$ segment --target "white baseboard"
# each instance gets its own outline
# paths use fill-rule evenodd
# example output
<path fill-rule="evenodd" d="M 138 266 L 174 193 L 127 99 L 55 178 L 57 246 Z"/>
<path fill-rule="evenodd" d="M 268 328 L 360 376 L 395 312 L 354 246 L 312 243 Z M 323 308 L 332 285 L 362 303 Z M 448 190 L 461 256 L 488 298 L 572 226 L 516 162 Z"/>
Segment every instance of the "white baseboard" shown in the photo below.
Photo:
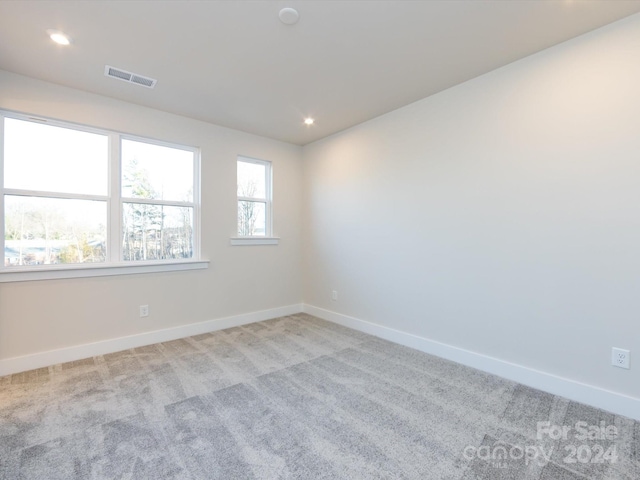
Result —
<path fill-rule="evenodd" d="M 348 316 L 303 303 L 303 312 L 314 316 L 424 352 L 484 371 L 546 392 L 634 419 L 640 421 L 640 399 L 621 394 L 516 364 L 442 343 L 422 337 Z"/>
<path fill-rule="evenodd" d="M 430 354 L 481 370 L 528 386 L 618 414 L 640 421 L 640 399 L 561 377 L 425 338 L 303 303 L 232 316 L 124 337 L 0 360 L 0 376 L 6 375 L 90 357 L 172 340 L 298 313 L 302 311 L 334 323 L 366 333 Z"/>
<path fill-rule="evenodd" d="M 302 312 L 302 304 L 296 304 L 287 306 L 243 314 L 149 332 L 91 343 L 0 360 L 0 376 L 21 372 L 66 362 L 78 360 L 90 357 L 172 340 L 261 321 L 283 316 L 291 315 Z"/>

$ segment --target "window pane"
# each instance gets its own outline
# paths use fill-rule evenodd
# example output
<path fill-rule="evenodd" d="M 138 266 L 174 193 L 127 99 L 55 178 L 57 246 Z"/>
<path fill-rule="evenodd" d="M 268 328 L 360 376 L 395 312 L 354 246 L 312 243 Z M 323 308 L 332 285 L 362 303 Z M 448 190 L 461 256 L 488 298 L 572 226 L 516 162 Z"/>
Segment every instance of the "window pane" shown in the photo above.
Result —
<path fill-rule="evenodd" d="M 193 254 L 193 208 L 133 203 L 123 203 L 123 260 L 127 261 L 192 258 Z"/>
<path fill-rule="evenodd" d="M 4 137 L 4 183 L 6 188 L 47 191 L 65 193 L 107 195 L 108 157 L 108 136 L 43 124 L 6 118 Z"/>
<path fill-rule="evenodd" d="M 265 227 L 266 223 L 266 205 L 264 202 L 238 201 L 238 236 L 266 236 L 266 231 Z"/>
<path fill-rule="evenodd" d="M 193 184 L 194 156 L 193 152 L 129 140 L 123 140 L 121 149 L 122 167 L 122 197 L 169 200 L 189 202 L 193 201 Z"/>
<path fill-rule="evenodd" d="M 237 164 L 237 195 L 241 197 L 264 199 L 266 198 L 266 187 L 265 183 L 266 175 L 266 164 L 253 163 L 238 161 Z"/>
<path fill-rule="evenodd" d="M 92 263 L 105 261 L 106 229 L 107 210 L 106 202 L 82 200 L 15 196 L 5 195 L 5 243 L 4 262 L 5 266 L 48 264 Z"/>

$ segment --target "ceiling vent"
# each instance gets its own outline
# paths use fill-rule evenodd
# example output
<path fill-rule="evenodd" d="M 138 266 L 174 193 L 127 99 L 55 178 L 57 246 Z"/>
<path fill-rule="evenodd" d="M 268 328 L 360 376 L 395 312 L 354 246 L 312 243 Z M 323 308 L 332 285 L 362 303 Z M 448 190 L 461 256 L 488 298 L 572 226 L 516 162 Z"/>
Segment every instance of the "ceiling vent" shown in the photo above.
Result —
<path fill-rule="evenodd" d="M 157 80 L 146 77 L 130 72 L 107 65 L 106 64 L 104 72 L 105 76 L 113 78 L 127 82 L 132 83 L 149 88 L 154 88 L 157 82 Z"/>

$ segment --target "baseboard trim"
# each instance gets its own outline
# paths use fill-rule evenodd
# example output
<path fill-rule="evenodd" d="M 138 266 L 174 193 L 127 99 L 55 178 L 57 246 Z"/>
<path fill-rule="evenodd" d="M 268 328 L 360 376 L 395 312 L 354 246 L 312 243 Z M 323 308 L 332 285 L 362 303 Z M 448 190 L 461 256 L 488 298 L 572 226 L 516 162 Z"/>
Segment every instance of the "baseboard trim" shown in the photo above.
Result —
<path fill-rule="evenodd" d="M 295 304 L 276 308 L 231 316 L 212 320 L 122 337 L 86 344 L 0 360 L 0 376 L 26 371 L 57 364 L 139 347 L 156 343 L 169 341 L 190 336 L 233 327 L 298 313 L 302 312 L 302 304 Z"/>
<path fill-rule="evenodd" d="M 474 352 L 366 321 L 303 303 L 303 312 L 343 326 L 367 333 L 411 348 L 465 365 L 559 396 L 640 421 L 640 399 L 579 382 Z"/>

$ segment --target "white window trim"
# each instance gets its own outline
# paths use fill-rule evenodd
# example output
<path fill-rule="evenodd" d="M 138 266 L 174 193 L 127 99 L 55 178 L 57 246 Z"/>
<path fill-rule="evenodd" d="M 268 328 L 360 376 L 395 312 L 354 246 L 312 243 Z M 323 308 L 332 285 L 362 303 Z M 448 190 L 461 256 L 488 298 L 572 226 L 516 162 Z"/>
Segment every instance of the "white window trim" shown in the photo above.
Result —
<path fill-rule="evenodd" d="M 230 238 L 230 245 L 235 246 L 270 245 L 278 245 L 280 238 L 273 236 L 273 198 L 272 194 L 273 188 L 273 167 L 272 162 L 242 155 L 238 155 L 236 161 L 236 166 L 238 162 L 252 163 L 266 166 L 265 171 L 265 197 L 261 198 L 237 196 L 236 207 L 236 213 L 239 201 L 261 202 L 265 203 L 265 210 L 266 214 L 265 225 L 265 236 L 239 236 Z"/>
<path fill-rule="evenodd" d="M 0 110 L 0 168 L 0 198 L 2 205 L 0 209 L 0 246 L 3 252 L 3 259 L 0 265 L 0 283 L 24 281 L 93 277 L 201 269 L 209 268 L 209 260 L 202 259 L 200 254 L 201 238 L 201 194 L 200 181 L 201 161 L 199 148 L 157 140 L 50 118 L 5 110 Z M 56 198 L 74 198 L 107 201 L 107 256 L 104 263 L 39 265 L 18 267 L 4 267 L 4 195 L 17 195 L 15 194 Z M 26 121 L 39 122 L 50 125 L 108 136 L 108 195 L 59 194 L 55 192 L 35 191 L 4 188 L 4 121 L 5 117 Z M 125 139 L 193 152 L 194 156 L 194 180 L 193 203 L 140 199 L 130 199 L 121 195 L 121 160 L 120 156 L 121 142 Z M 193 208 L 193 257 L 189 259 L 175 259 L 127 262 L 122 259 L 122 247 L 119 242 L 122 235 L 122 205 L 129 201 L 136 203 L 144 203 L 188 206 Z"/>
<path fill-rule="evenodd" d="M 181 261 L 146 262 L 101 264 L 75 264 L 71 267 L 50 265 L 26 267 L 14 267 L 9 271 L 5 270 L 0 273 L 0 283 L 47 280 L 59 279 L 138 274 L 205 269 L 209 266 L 209 260 L 185 260 Z"/>
<path fill-rule="evenodd" d="M 232 237 L 230 240 L 230 244 L 234 246 L 240 246 L 263 245 L 278 245 L 280 238 L 278 237 Z"/>

